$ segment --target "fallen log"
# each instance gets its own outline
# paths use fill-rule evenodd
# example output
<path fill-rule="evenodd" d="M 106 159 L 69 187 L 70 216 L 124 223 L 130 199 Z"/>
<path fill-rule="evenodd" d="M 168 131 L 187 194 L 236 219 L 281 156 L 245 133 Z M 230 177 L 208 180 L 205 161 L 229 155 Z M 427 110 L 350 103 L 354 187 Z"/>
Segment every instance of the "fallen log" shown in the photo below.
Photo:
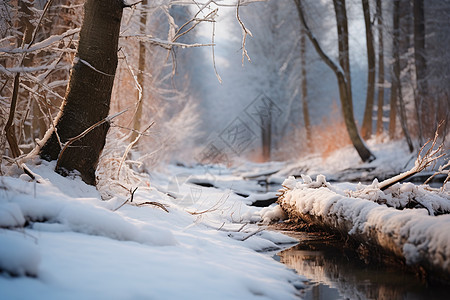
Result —
<path fill-rule="evenodd" d="M 432 281 L 438 281 L 448 284 L 450 279 L 450 215 L 430 216 L 426 209 L 406 209 L 400 210 L 366 199 L 351 196 L 351 192 L 340 190 L 326 182 L 325 177 L 319 175 L 314 183 L 308 176 L 303 176 L 303 182 L 291 177 L 284 182 L 278 202 L 284 211 L 292 218 L 299 218 L 308 223 L 319 227 L 326 231 L 340 234 L 357 245 L 361 245 L 371 253 L 381 253 L 386 254 Z"/>

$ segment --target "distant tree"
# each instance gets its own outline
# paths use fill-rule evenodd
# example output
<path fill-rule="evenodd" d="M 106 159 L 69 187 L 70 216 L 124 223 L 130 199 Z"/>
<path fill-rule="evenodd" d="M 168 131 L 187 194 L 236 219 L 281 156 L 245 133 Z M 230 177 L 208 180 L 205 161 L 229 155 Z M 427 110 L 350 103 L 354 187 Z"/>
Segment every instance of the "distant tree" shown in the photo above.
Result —
<path fill-rule="evenodd" d="M 378 42 L 378 93 L 377 100 L 378 98 L 377 105 L 377 121 L 376 132 L 379 137 L 383 132 L 383 116 L 384 94 L 385 85 L 384 80 L 384 56 L 383 23 L 382 8 L 382 4 L 381 0 L 376 0 L 376 18 L 377 22 Z"/>
<path fill-rule="evenodd" d="M 301 90 L 302 108 L 304 124 L 306 132 L 307 142 L 309 147 L 312 147 L 312 137 L 310 117 L 309 113 L 308 104 L 308 93 L 307 78 L 306 55 L 306 33 L 303 27 L 300 32 L 300 54 L 301 76 Z"/>
<path fill-rule="evenodd" d="M 366 102 L 362 126 L 361 131 L 362 138 L 366 139 L 370 138 L 372 133 L 373 111 L 374 102 L 375 80 L 375 57 L 374 42 L 371 17 L 369 0 L 362 0 L 362 4 L 365 24 L 367 56 L 368 64 L 367 90 L 366 95 Z"/>
<path fill-rule="evenodd" d="M 341 0 L 334 0 L 333 2 L 335 9 L 337 25 L 338 35 L 339 61 L 339 66 L 324 52 L 319 43 L 307 24 L 303 10 L 302 0 L 294 0 L 296 5 L 300 20 L 306 31 L 308 37 L 312 43 L 316 51 L 324 62 L 330 67 L 335 74 L 338 82 L 340 99 L 345 125 L 350 138 L 362 161 L 373 161 L 375 157 L 365 145 L 359 134 L 354 117 L 353 109 L 351 85 L 348 36 L 348 29 L 346 13 L 345 1 Z"/>
<path fill-rule="evenodd" d="M 434 101 L 429 101 L 428 96 L 427 73 L 425 42 L 425 28 L 424 5 L 424 0 L 413 0 L 414 32 L 414 56 L 416 81 L 415 104 L 418 117 L 419 143 L 422 144 L 422 140 L 424 135 L 430 136 L 435 130 L 437 120 L 433 120 L 432 112 L 434 109 Z"/>
<path fill-rule="evenodd" d="M 393 17 L 393 69 L 393 88 L 396 88 L 395 93 L 397 97 L 400 116 L 400 120 L 401 126 L 403 130 L 404 135 L 407 141 L 410 152 L 414 151 L 414 148 L 411 137 L 409 131 L 407 121 L 405 104 L 404 104 L 400 72 L 401 72 L 400 55 L 399 45 L 400 35 L 400 0 L 394 0 Z"/>

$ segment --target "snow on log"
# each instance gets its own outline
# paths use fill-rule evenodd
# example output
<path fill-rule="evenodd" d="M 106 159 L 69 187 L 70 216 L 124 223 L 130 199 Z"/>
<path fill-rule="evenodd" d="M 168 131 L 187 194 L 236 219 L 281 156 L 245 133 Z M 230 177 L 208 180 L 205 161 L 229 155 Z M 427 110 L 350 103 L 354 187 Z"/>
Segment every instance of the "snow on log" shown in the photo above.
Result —
<path fill-rule="evenodd" d="M 379 204 L 376 200 L 383 197 L 388 198 L 399 191 L 401 184 L 397 184 L 385 191 L 378 190 L 370 199 L 365 191 L 373 191 L 379 182 L 374 181 L 372 185 L 364 187 L 357 185 L 357 191 L 341 190 L 338 185 L 331 186 L 322 174 L 318 176 L 315 182 L 308 176 L 302 175 L 302 180 L 298 181 L 292 176 L 285 180 L 283 184 L 284 188 L 278 200 L 282 208 L 287 212 L 290 217 L 298 217 L 305 221 L 318 226 L 328 231 L 338 232 L 367 247 L 397 257 L 415 270 L 423 270 L 432 278 L 440 280 L 450 280 L 450 214 L 444 214 L 434 217 L 426 208 L 407 208 L 400 210 L 393 207 L 388 207 L 387 203 Z M 429 191 L 428 199 L 437 198 L 436 203 L 450 204 L 450 195 L 444 186 L 443 190 Z M 366 195 L 365 199 L 355 195 Z M 407 188 L 410 193 L 415 189 Z"/>

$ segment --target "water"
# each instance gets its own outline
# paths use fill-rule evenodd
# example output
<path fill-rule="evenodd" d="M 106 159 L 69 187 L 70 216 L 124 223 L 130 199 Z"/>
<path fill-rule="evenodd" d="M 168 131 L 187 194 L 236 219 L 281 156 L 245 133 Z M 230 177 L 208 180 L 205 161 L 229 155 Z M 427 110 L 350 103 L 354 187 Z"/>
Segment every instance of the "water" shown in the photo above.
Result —
<path fill-rule="evenodd" d="M 429 300 L 450 299 L 450 286 L 430 286 L 412 274 L 403 270 L 399 267 L 386 266 L 376 263 L 367 263 L 359 259 L 355 251 L 345 250 L 341 241 L 329 235 L 297 232 L 284 232 L 298 239 L 300 244 L 278 253 L 276 259 L 309 279 L 308 287 L 302 293 L 302 298 L 309 300 L 360 299 L 398 299 L 413 300 L 424 299 Z"/>

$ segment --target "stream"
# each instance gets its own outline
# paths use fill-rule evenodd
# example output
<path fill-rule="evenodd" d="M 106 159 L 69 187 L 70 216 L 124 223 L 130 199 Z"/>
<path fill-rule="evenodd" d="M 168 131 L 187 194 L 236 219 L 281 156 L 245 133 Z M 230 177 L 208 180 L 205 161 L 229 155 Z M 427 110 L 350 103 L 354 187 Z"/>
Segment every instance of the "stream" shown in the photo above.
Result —
<path fill-rule="evenodd" d="M 275 226 L 275 230 L 297 239 L 298 244 L 274 255 L 274 259 L 284 264 L 310 280 L 307 284 L 307 288 L 301 291 L 301 299 L 310 300 L 361 299 L 391 299 L 416 300 L 422 299 L 431 300 L 449 299 L 449 286 L 437 285 L 430 285 L 414 274 L 405 270 L 398 266 L 366 261 L 358 255 L 354 249 L 344 248 L 342 239 L 323 233 L 294 231 L 281 229 Z M 268 188 L 273 191 L 273 186 Z"/>
<path fill-rule="evenodd" d="M 344 248 L 344 242 L 340 239 L 323 233 L 288 230 L 283 226 L 274 225 L 267 229 L 281 232 L 296 239 L 299 244 L 272 255 L 274 259 L 284 264 L 291 269 L 295 270 L 298 274 L 307 278 L 306 288 L 299 290 L 301 298 L 307 300 L 366 299 L 393 299 L 416 300 L 422 299 L 431 300 L 450 299 L 449 292 L 449 286 L 437 285 L 430 285 L 414 274 L 404 270 L 399 266 L 365 261 L 359 257 L 355 249 Z M 252 193 L 261 194 L 277 191 L 280 187 L 280 183 L 268 183 L 267 174 L 261 177 L 260 175 L 244 177 L 245 185 L 250 186 L 254 189 Z M 252 206 L 265 207 L 275 202 L 277 198 L 269 198 L 265 200 L 256 200 Z M 216 182 L 207 182 L 196 180 L 189 181 L 199 186 L 214 187 L 219 182 L 216 177 Z M 234 188 L 234 192 L 244 197 L 248 195 Z"/>
<path fill-rule="evenodd" d="M 341 241 L 331 236 L 315 233 L 309 233 L 290 231 L 281 231 L 297 239 L 300 243 L 295 246 L 277 253 L 273 258 L 311 280 L 307 283 L 307 288 L 301 291 L 301 297 L 306 300 L 361 299 L 425 299 L 429 300 L 442 299 L 449 299 L 449 294 L 448 286 L 431 286 L 422 281 L 413 274 L 403 271 L 397 267 L 385 266 L 380 264 L 366 263 L 358 257 L 355 251 L 343 249 Z"/>

